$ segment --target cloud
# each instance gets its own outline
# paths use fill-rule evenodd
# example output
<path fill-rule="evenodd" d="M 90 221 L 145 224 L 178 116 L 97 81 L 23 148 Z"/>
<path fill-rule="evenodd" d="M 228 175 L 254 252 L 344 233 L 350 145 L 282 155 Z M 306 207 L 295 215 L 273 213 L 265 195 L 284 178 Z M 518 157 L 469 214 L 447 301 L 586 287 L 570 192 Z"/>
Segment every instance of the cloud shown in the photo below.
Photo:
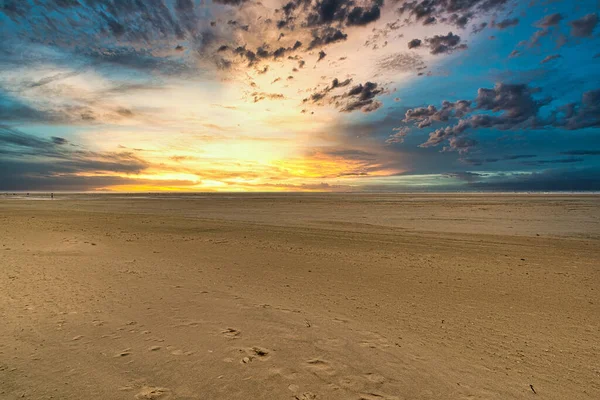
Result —
<path fill-rule="evenodd" d="M 531 37 L 528 42 L 522 42 L 522 45 L 523 44 L 530 48 L 532 47 L 539 46 L 542 38 L 547 36 L 553 31 L 549 28 L 544 28 L 544 29 L 536 31 Z"/>
<path fill-rule="evenodd" d="M 252 97 L 254 103 L 256 103 L 266 99 L 269 100 L 275 100 L 284 99 L 285 97 L 283 94 L 279 93 L 256 92 L 255 92 L 254 92 L 249 95 Z"/>
<path fill-rule="evenodd" d="M 432 105 L 425 107 L 416 108 L 407 110 L 403 122 L 412 122 L 414 121 L 419 128 L 430 126 L 433 122 L 440 121 L 447 121 L 451 118 L 458 117 L 458 118 L 462 117 L 467 113 L 471 111 L 471 101 L 464 100 L 460 100 L 456 102 L 442 101 L 442 107 L 439 109 Z"/>
<path fill-rule="evenodd" d="M 540 20 L 535 23 L 535 26 L 542 28 L 546 28 L 558 25 L 563 18 L 562 14 L 558 13 L 554 13 L 556 14 L 551 14 L 546 16 Z"/>
<path fill-rule="evenodd" d="M 68 146 L 68 141 L 60 137 L 43 138 L 27 134 L 14 128 L 4 125 L 0 125 L 0 161 L 11 168 L 0 168 L 0 182 L 12 181 L 15 176 L 29 178 L 71 176 L 82 173 L 123 173 L 127 174 L 138 173 L 149 167 L 148 163 L 129 152 L 96 152 L 84 150 L 77 146 Z M 0 184 L 0 190 L 7 188 Z"/>
<path fill-rule="evenodd" d="M 459 152 L 461 154 L 467 153 L 470 149 L 478 145 L 478 141 L 464 136 L 452 136 L 448 141 L 448 146 L 445 146 L 442 151 L 444 152 L 455 151 Z"/>
<path fill-rule="evenodd" d="M 403 143 L 404 141 L 405 136 L 407 136 L 410 132 L 410 128 L 406 127 L 400 127 L 398 128 L 394 128 L 395 133 L 394 133 L 387 138 L 385 142 L 387 144 L 396 144 Z"/>
<path fill-rule="evenodd" d="M 35 108 L 14 97 L 3 92 L 0 87 L 0 121 L 7 122 L 52 122 L 61 120 L 60 116 L 53 113 Z"/>
<path fill-rule="evenodd" d="M 180 75 L 183 73 L 190 72 L 194 69 L 182 60 L 173 57 L 165 56 L 166 57 L 155 56 L 150 50 L 140 50 L 124 47 L 118 47 L 114 48 L 108 48 L 95 50 L 91 49 L 85 54 L 93 63 L 111 65 L 120 68 L 126 68 L 149 72 L 159 72 L 166 75 Z"/>
<path fill-rule="evenodd" d="M 412 39 L 412 40 L 408 42 L 408 48 L 410 49 L 417 48 L 421 46 L 422 42 L 420 39 Z"/>
<path fill-rule="evenodd" d="M 407 52 L 399 52 L 401 53 L 396 53 L 385 56 L 377 60 L 376 64 L 378 71 L 383 71 L 396 73 L 399 72 L 411 72 L 426 69 L 426 66 L 423 59 L 420 55 Z"/>
<path fill-rule="evenodd" d="M 447 178 L 465 181 L 467 190 L 498 192 L 508 192 L 512 191 L 519 192 L 550 191 L 596 191 L 600 190 L 600 182 L 596 177 L 600 170 L 591 168 L 572 168 L 568 169 L 546 169 L 541 171 L 529 172 L 503 172 L 485 173 L 467 171 L 446 173 L 442 175 Z"/>
<path fill-rule="evenodd" d="M 457 50 L 463 50 L 467 48 L 467 44 L 461 44 L 461 37 L 450 32 L 446 35 L 436 35 L 430 38 L 426 38 L 425 42 L 430 49 L 430 53 L 434 55 L 443 54 L 448 54 L 453 52 Z"/>
<path fill-rule="evenodd" d="M 334 23 L 346 24 L 346 26 L 361 25 L 366 25 L 379 19 L 381 15 L 380 9 L 383 4 L 382 0 L 371 1 L 371 5 L 366 7 L 358 6 L 354 6 L 354 2 L 342 0 L 320 0 L 310 4 L 310 9 L 306 17 L 306 23 L 308 26 L 327 25 Z M 289 8 L 291 12 L 297 9 L 302 0 L 298 0 L 295 7 L 291 6 Z"/>
<path fill-rule="evenodd" d="M 536 191 L 596 191 L 600 190 L 600 180 L 596 179 L 600 171 L 590 168 L 580 168 L 576 169 L 551 169 L 535 172 L 514 172 L 501 174 L 472 182 L 469 187 L 474 190 L 497 191 L 521 191 L 525 192 Z"/>
<path fill-rule="evenodd" d="M 551 116 L 547 118 L 540 117 L 540 109 L 550 103 L 552 99 L 547 97 L 538 99 L 533 96 L 540 91 L 523 84 L 508 84 L 498 83 L 493 89 L 479 88 L 474 107 L 465 106 L 460 116 L 450 107 L 439 110 L 433 105 L 407 110 L 404 122 L 414 122 L 418 128 L 430 126 L 433 121 L 447 121 L 451 119 L 462 118 L 454 125 L 439 128 L 430 133 L 427 141 L 419 147 L 431 147 L 436 146 L 445 141 L 451 141 L 448 150 L 458 150 L 471 147 L 477 143 L 459 139 L 464 138 L 468 129 L 487 128 L 493 128 L 503 130 L 535 128 L 539 129 L 550 126 L 573 130 L 600 126 L 600 89 L 584 92 L 580 102 L 572 103 L 558 107 L 551 111 Z"/>
<path fill-rule="evenodd" d="M 571 35 L 575 37 L 587 37 L 591 36 L 598 22 L 598 15 L 595 13 L 590 13 L 579 19 L 569 22 L 569 24 L 571 27 Z"/>
<path fill-rule="evenodd" d="M 514 50 L 509 54 L 509 58 L 515 58 L 520 56 L 521 54 L 521 52 L 517 50 Z"/>
<path fill-rule="evenodd" d="M 52 142 L 57 145 L 64 145 L 68 143 L 68 139 L 67 141 L 65 138 L 53 136 L 52 135 L 51 140 Z"/>
<path fill-rule="evenodd" d="M 348 35 L 344 33 L 340 30 L 336 28 L 330 27 L 326 27 L 319 29 L 314 29 L 311 31 L 312 35 L 312 39 L 308 46 L 308 50 L 320 47 L 333 43 L 347 40 Z"/>
<path fill-rule="evenodd" d="M 600 126 L 600 89 L 596 90 L 588 91 L 582 94 L 581 101 L 577 103 L 570 103 L 555 110 L 552 122 L 553 126 L 563 127 L 570 130 L 573 130 Z"/>
<path fill-rule="evenodd" d="M 340 108 L 341 112 L 351 112 L 357 110 L 361 110 L 364 112 L 369 112 L 374 111 L 381 107 L 382 103 L 374 99 L 378 95 L 382 93 L 383 89 L 379 87 L 377 83 L 367 82 L 364 84 L 359 84 L 353 87 L 347 92 L 338 97 L 342 99 L 338 104 Z"/>
<path fill-rule="evenodd" d="M 353 8 L 349 13 L 347 19 L 347 25 L 350 26 L 357 25 L 361 26 L 366 25 L 379 19 L 381 15 L 381 11 L 380 8 L 384 1 L 382 0 L 376 2 L 369 8 L 365 8 L 358 6 Z"/>
<path fill-rule="evenodd" d="M 562 57 L 562 56 L 558 54 L 553 54 L 555 55 L 549 55 L 544 58 L 544 59 L 539 63 L 544 64 Z"/>
<path fill-rule="evenodd" d="M 500 158 L 487 158 L 483 159 L 477 158 L 463 158 L 459 161 L 471 165 L 479 166 L 490 163 L 495 163 L 501 161 L 512 161 L 516 160 L 534 158 L 538 156 L 534 154 L 518 154 L 516 155 L 507 155 Z"/>
<path fill-rule="evenodd" d="M 249 1 L 250 0 L 212 0 L 216 3 L 233 6 L 238 6 L 245 3 Z"/>
<path fill-rule="evenodd" d="M 477 34 L 484 30 L 488 25 L 488 23 L 486 22 L 482 22 L 478 25 L 473 26 L 472 32 L 475 34 Z"/>
<path fill-rule="evenodd" d="M 447 173 L 443 174 L 444 177 L 457 179 L 468 182 L 472 182 L 477 181 L 482 177 L 486 176 L 480 173 L 465 171 L 461 172 L 455 172 Z"/>
<path fill-rule="evenodd" d="M 332 90 L 343 87 L 348 86 L 353 80 L 349 78 L 341 82 L 338 78 L 333 78 L 331 85 L 329 85 L 322 90 L 316 92 L 312 94 L 307 98 L 304 99 L 303 102 L 309 102 L 316 103 L 324 99 Z"/>
<path fill-rule="evenodd" d="M 436 22 L 451 24 L 462 29 L 468 24 L 475 15 L 482 15 L 489 12 L 501 10 L 509 0 L 474 0 L 458 1 L 436 0 L 415 0 L 413 1 L 405 1 L 397 11 L 401 14 L 406 14 L 414 19 L 414 22 L 418 22 L 424 25 L 429 25 Z"/>
<path fill-rule="evenodd" d="M 521 162 L 521 164 L 531 166 L 537 166 L 549 164 L 565 164 L 578 163 L 584 161 L 584 159 L 582 158 L 575 158 L 571 157 L 573 158 L 560 159 L 542 160 L 538 160 Z"/>
<path fill-rule="evenodd" d="M 502 30 L 514 26 L 518 25 L 520 19 L 516 18 L 509 18 L 503 20 L 499 22 L 492 22 L 492 27 L 494 27 Z"/>
<path fill-rule="evenodd" d="M 371 112 L 376 110 L 383 106 L 381 102 L 374 98 L 383 93 L 384 89 L 380 87 L 377 83 L 369 82 L 356 85 L 343 94 L 333 95 L 329 93 L 336 89 L 347 86 L 351 83 L 351 79 L 340 81 L 336 77 L 332 83 L 323 89 L 315 92 L 303 100 L 304 103 L 308 103 L 321 104 L 325 101 L 332 104 L 342 112 L 352 112 L 358 110 L 365 112 Z"/>
<path fill-rule="evenodd" d="M 485 128 L 494 128 L 504 130 L 513 129 L 517 127 L 523 128 L 528 124 L 532 126 L 541 125 L 548 123 L 539 121 L 538 115 L 540 108 L 546 105 L 551 101 L 547 98 L 538 100 L 532 96 L 539 91 L 522 84 L 508 84 L 498 83 L 493 89 L 479 88 L 475 102 L 475 107 L 471 107 L 471 102 L 464 100 L 454 103 L 449 103 L 439 111 L 433 104 L 427 107 L 408 110 L 405 117 L 404 122 L 414 121 L 419 128 L 429 126 L 434 121 L 445 121 L 456 118 L 461 118 L 456 125 L 439 128 L 430 133 L 428 140 L 419 147 L 434 147 L 447 140 L 451 142 L 448 150 L 457 150 L 464 152 L 478 143 L 464 139 L 464 134 L 468 129 Z M 474 111 L 492 112 L 496 114 L 481 113 L 468 116 Z M 456 104 L 460 104 L 460 114 L 456 114 Z"/>
<path fill-rule="evenodd" d="M 509 128 L 536 117 L 538 112 L 541 107 L 548 104 L 550 99 L 537 100 L 532 97 L 538 90 L 523 84 L 508 84 L 498 83 L 493 89 L 480 88 L 475 101 L 477 105 L 477 109 L 503 113 L 494 121 L 494 125 Z"/>
<path fill-rule="evenodd" d="M 568 151 L 565 151 L 560 153 L 560 154 L 565 155 L 581 155 L 579 156 L 586 155 L 600 155 L 600 150 L 572 150 Z"/>

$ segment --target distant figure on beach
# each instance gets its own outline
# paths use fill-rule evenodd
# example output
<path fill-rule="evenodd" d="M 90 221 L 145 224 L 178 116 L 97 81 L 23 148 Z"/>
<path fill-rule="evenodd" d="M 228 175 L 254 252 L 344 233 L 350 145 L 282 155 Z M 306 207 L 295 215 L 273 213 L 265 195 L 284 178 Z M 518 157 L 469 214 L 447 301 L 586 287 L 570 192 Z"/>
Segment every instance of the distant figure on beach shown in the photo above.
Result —
<path fill-rule="evenodd" d="M 51 199 L 55 198 L 54 197 L 54 195 L 52 192 L 51 194 Z"/>

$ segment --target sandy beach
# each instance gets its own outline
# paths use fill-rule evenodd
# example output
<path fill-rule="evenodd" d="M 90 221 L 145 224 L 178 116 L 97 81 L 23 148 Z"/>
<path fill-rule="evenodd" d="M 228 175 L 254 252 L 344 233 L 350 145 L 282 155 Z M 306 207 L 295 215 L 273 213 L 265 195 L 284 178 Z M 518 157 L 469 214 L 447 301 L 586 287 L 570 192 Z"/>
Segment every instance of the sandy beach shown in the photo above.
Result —
<path fill-rule="evenodd" d="M 57 194 L 54 200 L 33 193 L 30 197 L 0 195 L 0 399 L 301 399 L 600 399 L 600 195 L 511 195 L 507 194 L 397 195 L 77 195 Z"/>

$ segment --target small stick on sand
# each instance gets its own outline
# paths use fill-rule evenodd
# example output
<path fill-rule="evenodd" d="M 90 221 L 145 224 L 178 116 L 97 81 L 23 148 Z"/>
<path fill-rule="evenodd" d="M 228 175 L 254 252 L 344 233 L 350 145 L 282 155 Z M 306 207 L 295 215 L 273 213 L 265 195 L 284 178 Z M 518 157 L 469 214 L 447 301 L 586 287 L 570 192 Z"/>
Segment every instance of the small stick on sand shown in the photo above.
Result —
<path fill-rule="evenodd" d="M 534 388 L 532 384 L 529 385 L 534 394 L 538 394 L 537 393 Z"/>

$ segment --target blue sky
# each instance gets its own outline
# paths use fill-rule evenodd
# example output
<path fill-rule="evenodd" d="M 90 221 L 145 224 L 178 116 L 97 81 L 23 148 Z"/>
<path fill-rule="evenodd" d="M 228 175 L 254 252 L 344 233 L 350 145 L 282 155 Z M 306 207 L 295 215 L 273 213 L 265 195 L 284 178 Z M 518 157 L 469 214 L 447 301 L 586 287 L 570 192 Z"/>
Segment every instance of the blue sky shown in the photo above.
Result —
<path fill-rule="evenodd" d="M 201 1 L 187 0 L 5 0 L 0 5 L 0 191 L 100 191 L 509 191 L 600 190 L 600 33 L 597 1 L 549 1 L 469 0 L 365 1 L 319 0 L 266 1 L 238 0 Z"/>

